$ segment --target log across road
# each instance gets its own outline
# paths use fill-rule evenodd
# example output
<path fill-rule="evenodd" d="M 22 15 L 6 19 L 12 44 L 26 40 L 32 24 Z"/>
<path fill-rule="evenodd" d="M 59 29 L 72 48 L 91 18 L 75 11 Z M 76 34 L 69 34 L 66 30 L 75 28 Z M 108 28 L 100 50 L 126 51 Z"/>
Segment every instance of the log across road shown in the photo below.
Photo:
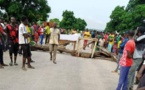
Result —
<path fill-rule="evenodd" d="M 18 66 L 10 66 L 3 68 L 5 69 L 0 69 L 0 90 L 115 90 L 116 87 L 118 82 L 119 75 L 111 73 L 111 71 L 115 68 L 116 64 L 115 62 L 105 61 L 107 60 L 92 59 L 88 59 L 76 57 L 70 56 L 72 55 L 62 54 L 58 54 L 57 57 L 57 63 L 56 65 L 52 63 L 49 59 L 49 53 L 47 52 L 40 52 L 36 51 L 32 52 L 33 56 L 32 57 L 35 62 L 31 64 L 37 69 L 31 70 L 33 69 L 27 69 L 27 71 L 23 71 L 21 68 L 22 63 L 21 56 L 18 56 Z M 6 64 L 10 63 L 8 52 L 4 52 L 4 59 Z"/>

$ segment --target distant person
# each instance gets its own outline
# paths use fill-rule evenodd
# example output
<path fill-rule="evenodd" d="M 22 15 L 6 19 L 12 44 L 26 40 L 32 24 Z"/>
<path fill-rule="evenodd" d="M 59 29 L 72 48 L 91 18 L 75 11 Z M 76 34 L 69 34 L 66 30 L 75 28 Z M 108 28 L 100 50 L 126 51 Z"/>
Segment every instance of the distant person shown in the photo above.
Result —
<path fill-rule="evenodd" d="M 95 30 L 91 32 L 91 38 L 95 38 L 96 34 L 95 33 L 96 31 Z"/>
<path fill-rule="evenodd" d="M 91 36 L 90 31 L 86 30 L 84 33 L 84 37 L 85 39 L 89 39 Z M 83 49 L 85 50 L 86 46 L 87 46 L 88 40 L 84 40 L 84 44 L 83 47 L 84 45 Z"/>
<path fill-rule="evenodd" d="M 60 32 L 58 28 L 57 29 L 57 25 L 55 22 L 54 25 L 51 29 L 50 27 L 50 36 L 49 45 L 50 43 L 49 48 L 50 56 L 50 60 L 53 61 L 54 64 L 58 64 L 56 62 L 56 57 L 57 49 L 59 42 L 60 36 Z"/>
<path fill-rule="evenodd" d="M 47 25 L 45 27 L 45 32 L 46 36 L 45 40 L 45 44 L 49 42 L 50 34 L 50 30 L 49 23 L 47 23 Z"/>
<path fill-rule="evenodd" d="M 128 75 L 131 65 L 132 67 L 133 61 L 133 56 L 135 48 L 135 42 L 133 38 L 134 34 L 134 32 L 133 31 L 129 31 L 128 34 L 129 41 L 127 42 L 124 48 L 122 58 L 121 56 L 120 63 L 120 67 L 121 65 L 120 70 L 120 75 L 118 85 L 116 90 L 128 90 L 127 86 L 128 82 Z"/>
<path fill-rule="evenodd" d="M 40 36 L 40 45 L 43 45 L 44 34 L 45 30 L 44 29 L 44 25 L 42 25 L 38 28 L 38 32 Z"/>
<path fill-rule="evenodd" d="M 108 50 L 110 52 L 112 52 L 112 48 L 114 43 L 114 39 L 115 37 L 113 33 L 112 32 L 109 36 L 109 37 Z"/>
<path fill-rule="evenodd" d="M 30 46 L 28 40 L 29 36 L 30 38 L 30 33 L 29 35 L 26 29 L 26 25 L 28 25 L 28 21 L 27 17 L 23 16 L 21 19 L 22 22 L 21 23 L 19 26 L 19 44 L 21 45 L 23 52 L 23 61 L 22 70 L 26 70 L 24 71 L 28 70 L 25 68 L 26 58 L 28 61 L 28 68 L 35 69 L 33 68 L 35 67 L 31 66 L 30 61 L 31 54 L 30 50 Z"/>

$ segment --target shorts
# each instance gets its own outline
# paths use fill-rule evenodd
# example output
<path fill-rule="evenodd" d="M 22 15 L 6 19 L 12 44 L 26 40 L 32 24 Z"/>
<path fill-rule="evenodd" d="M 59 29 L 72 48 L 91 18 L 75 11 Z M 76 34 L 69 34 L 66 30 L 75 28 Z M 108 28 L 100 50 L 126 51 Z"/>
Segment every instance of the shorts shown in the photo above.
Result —
<path fill-rule="evenodd" d="M 16 56 L 18 52 L 19 48 L 19 44 L 17 43 L 9 42 L 9 53 L 14 54 Z"/>
<path fill-rule="evenodd" d="M 21 46 L 23 53 L 23 57 L 24 57 L 26 58 L 31 57 L 30 45 L 28 44 L 21 44 Z"/>

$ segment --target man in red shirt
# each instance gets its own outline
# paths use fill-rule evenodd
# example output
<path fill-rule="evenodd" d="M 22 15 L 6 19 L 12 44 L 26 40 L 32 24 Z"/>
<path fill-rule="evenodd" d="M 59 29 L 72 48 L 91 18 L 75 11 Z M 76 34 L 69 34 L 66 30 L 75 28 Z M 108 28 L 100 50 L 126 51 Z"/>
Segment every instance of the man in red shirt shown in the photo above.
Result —
<path fill-rule="evenodd" d="M 11 59 L 10 66 L 12 66 L 13 64 L 13 53 L 14 55 L 14 65 L 19 65 L 16 63 L 16 62 L 18 50 L 19 49 L 18 38 L 18 25 L 15 23 L 16 21 L 14 17 L 11 17 L 11 23 L 6 26 L 6 29 L 8 37 L 9 48 L 9 52 L 10 58 Z"/>
<path fill-rule="evenodd" d="M 120 70 L 120 74 L 118 86 L 116 90 L 127 90 L 128 79 L 128 75 L 131 65 L 132 67 L 133 61 L 133 55 L 135 48 L 135 42 L 133 38 L 134 34 L 134 31 L 129 31 L 128 34 L 128 39 L 129 39 L 124 48 L 122 58 L 121 56 L 120 62 L 120 66 L 121 66 Z"/>

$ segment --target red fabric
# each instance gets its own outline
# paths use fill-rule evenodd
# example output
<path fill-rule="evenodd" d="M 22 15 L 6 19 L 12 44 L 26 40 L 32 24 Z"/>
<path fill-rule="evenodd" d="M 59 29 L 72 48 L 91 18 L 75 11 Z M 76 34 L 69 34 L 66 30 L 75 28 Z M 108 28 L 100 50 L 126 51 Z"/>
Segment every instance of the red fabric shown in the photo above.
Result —
<path fill-rule="evenodd" d="M 132 66 L 133 62 L 133 59 L 132 58 L 128 58 L 127 55 L 127 51 L 129 51 L 132 55 L 134 52 L 135 48 L 135 44 L 134 40 L 129 40 L 126 44 L 123 51 L 123 54 L 120 60 L 120 65 L 123 66 Z"/>
<path fill-rule="evenodd" d="M 108 35 L 107 34 L 104 36 L 105 42 L 106 43 L 108 39 Z"/>
<path fill-rule="evenodd" d="M 2 26 L 0 24 L 0 33 L 3 34 L 4 34 L 4 32 Z M 0 38 L 0 44 L 1 42 L 1 36 Z"/>
<path fill-rule="evenodd" d="M 84 40 L 84 46 L 86 46 L 88 41 L 89 40 Z"/>
<path fill-rule="evenodd" d="M 18 43 L 18 26 L 17 25 L 14 27 L 9 24 L 7 25 L 8 35 L 10 40 L 15 43 Z"/>
<path fill-rule="evenodd" d="M 4 34 L 4 31 L 1 25 L 0 27 L 0 33 Z"/>
<path fill-rule="evenodd" d="M 39 37 L 38 32 L 35 31 L 34 38 L 35 42 L 38 42 Z"/>
<path fill-rule="evenodd" d="M 43 35 L 42 28 L 40 28 L 42 27 L 38 28 L 38 33 L 39 35 Z"/>

